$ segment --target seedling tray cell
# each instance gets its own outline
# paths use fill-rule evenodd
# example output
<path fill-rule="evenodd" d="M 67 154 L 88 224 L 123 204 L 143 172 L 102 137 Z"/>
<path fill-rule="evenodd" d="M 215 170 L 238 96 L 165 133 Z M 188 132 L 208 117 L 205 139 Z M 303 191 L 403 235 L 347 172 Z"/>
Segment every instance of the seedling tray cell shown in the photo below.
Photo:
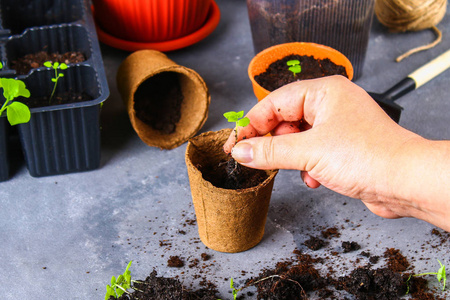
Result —
<path fill-rule="evenodd" d="M 11 34 L 19 34 L 28 28 L 50 25 L 76 22 L 82 20 L 85 7 L 81 1 L 53 0 L 42 0 L 38 1 L 34 0 L 2 0 L 0 4 L 1 14 L 3 27 L 10 30 Z"/>
<path fill-rule="evenodd" d="M 33 54 L 42 51 L 50 53 L 58 53 L 62 54 L 67 52 L 74 51 L 81 52 L 88 60 L 92 55 L 92 49 L 86 28 L 79 25 L 62 25 L 60 26 L 53 26 L 42 28 L 35 28 L 25 31 L 23 34 L 11 37 L 5 44 L 6 56 L 4 60 L 8 69 L 12 69 L 12 62 L 28 54 Z"/>

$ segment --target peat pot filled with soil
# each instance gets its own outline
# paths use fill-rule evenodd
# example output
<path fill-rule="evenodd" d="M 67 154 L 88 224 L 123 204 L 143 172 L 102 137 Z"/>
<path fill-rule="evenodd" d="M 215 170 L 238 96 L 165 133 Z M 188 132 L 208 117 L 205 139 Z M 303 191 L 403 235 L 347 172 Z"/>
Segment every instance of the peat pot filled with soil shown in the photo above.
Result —
<path fill-rule="evenodd" d="M 207 132 L 189 140 L 185 156 L 200 238 L 206 246 L 216 251 L 233 253 L 247 250 L 258 244 L 262 240 L 274 180 L 277 170 L 257 170 L 238 165 L 223 151 L 223 145 L 230 134 L 232 129 L 225 129 L 215 132 Z"/>
<path fill-rule="evenodd" d="M 153 50 L 142 50 L 133 53 L 124 60 L 120 66 L 117 75 L 118 88 L 127 108 L 131 124 L 141 140 L 150 146 L 158 147 L 162 149 L 172 149 L 178 147 L 196 134 L 207 120 L 210 96 L 206 85 L 202 78 L 193 70 L 177 64 L 161 52 Z"/>
<path fill-rule="evenodd" d="M 251 61 L 248 68 L 248 75 L 252 83 L 254 92 L 259 101 L 266 97 L 269 93 L 278 88 L 289 83 L 301 80 L 311 79 L 334 75 L 343 75 L 351 80 L 353 77 L 353 67 L 349 60 L 340 52 L 332 48 L 319 44 L 294 42 L 273 46 L 262 51 L 255 56 Z M 299 66 L 299 70 L 290 70 L 292 62 Z"/>

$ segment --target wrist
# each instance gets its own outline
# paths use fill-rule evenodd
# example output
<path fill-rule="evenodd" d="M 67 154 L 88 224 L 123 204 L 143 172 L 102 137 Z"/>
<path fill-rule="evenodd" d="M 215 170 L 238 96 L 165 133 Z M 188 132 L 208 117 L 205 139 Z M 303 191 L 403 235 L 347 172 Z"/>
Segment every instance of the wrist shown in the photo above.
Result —
<path fill-rule="evenodd" d="M 392 195 L 391 206 L 398 210 L 404 216 L 419 218 L 442 228 L 446 230 L 450 230 L 450 225 L 447 220 L 450 220 L 450 198 L 448 184 L 450 181 L 450 148 L 448 142 L 427 140 L 419 136 L 414 136 L 410 138 L 399 147 L 391 165 L 391 177 L 389 185 L 390 194 Z"/>

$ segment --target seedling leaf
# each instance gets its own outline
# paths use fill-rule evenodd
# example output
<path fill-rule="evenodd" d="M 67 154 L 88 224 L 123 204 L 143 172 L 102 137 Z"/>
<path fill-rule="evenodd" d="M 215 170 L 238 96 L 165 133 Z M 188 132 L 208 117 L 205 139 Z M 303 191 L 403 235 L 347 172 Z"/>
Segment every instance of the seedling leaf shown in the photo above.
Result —
<path fill-rule="evenodd" d="M 236 112 L 234 111 L 230 111 L 223 114 L 224 116 L 228 121 L 229 122 L 233 123 L 238 121 L 239 119 L 243 117 L 244 112 L 242 111 Z"/>
<path fill-rule="evenodd" d="M 46 67 L 52 67 L 52 62 L 50 61 L 46 61 L 46 63 L 45 61 L 43 65 Z"/>
<path fill-rule="evenodd" d="M 288 62 L 287 60 L 287 65 L 290 66 L 299 65 L 300 63 L 300 61 L 298 60 L 289 60 Z"/>
<path fill-rule="evenodd" d="M 297 65 L 289 67 L 289 70 L 295 74 L 300 73 L 301 71 L 301 67 L 300 65 Z"/>
<path fill-rule="evenodd" d="M 26 123 L 30 121 L 31 115 L 29 108 L 24 104 L 20 102 L 12 102 L 7 108 L 7 118 L 9 122 L 12 126 L 23 123 Z"/>
<path fill-rule="evenodd" d="M 301 72 L 301 68 L 300 61 L 298 60 L 290 60 L 286 62 L 287 66 L 289 66 L 289 71 L 291 71 L 293 73 L 294 77 L 299 73 Z"/>
<path fill-rule="evenodd" d="M 246 127 L 248 124 L 249 126 L 250 120 L 248 117 L 244 117 L 246 118 L 243 118 L 237 121 L 237 125 L 242 127 Z"/>
<path fill-rule="evenodd" d="M 437 273 L 437 278 L 439 282 L 443 281 L 443 289 L 441 290 L 445 290 L 446 280 L 446 276 L 445 265 L 443 265 L 438 259 L 439 265 L 440 263 L 440 268 Z"/>

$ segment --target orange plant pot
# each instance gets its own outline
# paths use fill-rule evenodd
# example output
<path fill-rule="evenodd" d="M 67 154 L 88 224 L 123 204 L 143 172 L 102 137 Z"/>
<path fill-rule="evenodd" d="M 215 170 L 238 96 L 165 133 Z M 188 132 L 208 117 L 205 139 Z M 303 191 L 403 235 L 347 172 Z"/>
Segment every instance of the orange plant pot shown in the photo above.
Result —
<path fill-rule="evenodd" d="M 106 32 L 114 36 L 128 41 L 143 42 L 159 42 L 171 40 L 185 36 L 200 28 L 205 23 L 211 4 L 212 0 L 103 0 L 93 0 L 95 11 L 95 18 L 100 27 Z"/>
<path fill-rule="evenodd" d="M 313 56 L 316 59 L 323 59 L 327 58 L 337 65 L 341 65 L 345 67 L 349 79 L 353 79 L 353 68 L 351 63 L 347 58 L 347 57 L 338 51 L 330 47 L 314 43 L 298 42 L 291 43 L 288 43 L 276 45 L 268 48 L 258 53 L 251 61 L 248 68 L 248 75 L 252 83 L 254 93 L 259 102 L 271 92 L 261 86 L 255 81 L 254 77 L 266 71 L 270 64 L 287 56 L 292 54 Z"/>

